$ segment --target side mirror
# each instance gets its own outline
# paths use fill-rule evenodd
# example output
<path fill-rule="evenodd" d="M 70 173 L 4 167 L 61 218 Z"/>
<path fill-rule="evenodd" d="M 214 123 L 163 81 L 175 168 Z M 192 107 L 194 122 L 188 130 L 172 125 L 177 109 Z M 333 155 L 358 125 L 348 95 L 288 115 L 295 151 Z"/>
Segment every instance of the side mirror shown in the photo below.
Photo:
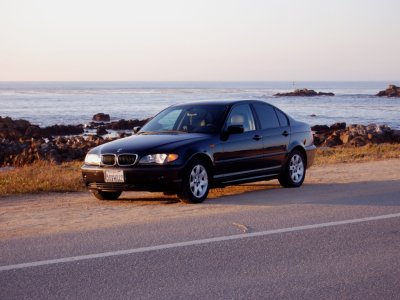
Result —
<path fill-rule="evenodd" d="M 140 126 L 135 126 L 133 129 L 133 133 L 135 134 L 139 132 L 142 127 Z"/>
<path fill-rule="evenodd" d="M 244 132 L 244 128 L 243 125 L 232 125 L 228 126 L 227 130 L 227 134 L 240 134 Z"/>

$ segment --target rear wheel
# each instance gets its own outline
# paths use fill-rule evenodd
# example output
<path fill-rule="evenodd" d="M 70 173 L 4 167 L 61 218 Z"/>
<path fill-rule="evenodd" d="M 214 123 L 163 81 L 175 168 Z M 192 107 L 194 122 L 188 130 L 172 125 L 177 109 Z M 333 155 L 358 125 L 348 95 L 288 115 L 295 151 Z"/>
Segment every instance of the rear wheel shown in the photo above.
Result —
<path fill-rule="evenodd" d="M 209 190 L 210 183 L 209 180 L 209 170 L 207 165 L 204 161 L 199 159 L 195 159 L 189 163 L 185 171 L 184 170 L 182 191 L 178 195 L 181 200 L 186 203 L 200 203 L 204 201 L 207 197 Z"/>
<path fill-rule="evenodd" d="M 94 190 L 96 191 L 92 191 L 92 193 L 97 199 L 102 200 L 116 200 L 120 196 L 122 192 L 118 191 L 114 192 L 104 191 Z"/>
<path fill-rule="evenodd" d="M 279 179 L 280 184 L 284 187 L 300 187 L 305 179 L 306 169 L 306 165 L 304 157 L 302 153 L 298 150 L 294 150 L 289 154 L 288 160 L 281 173 Z"/>

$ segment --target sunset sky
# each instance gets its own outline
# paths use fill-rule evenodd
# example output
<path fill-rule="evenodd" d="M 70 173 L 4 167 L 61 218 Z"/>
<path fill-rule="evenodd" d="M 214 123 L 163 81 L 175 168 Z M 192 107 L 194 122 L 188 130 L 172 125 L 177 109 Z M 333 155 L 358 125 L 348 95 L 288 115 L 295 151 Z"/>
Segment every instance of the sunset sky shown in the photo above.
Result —
<path fill-rule="evenodd" d="M 79 81 L 113 80 L 134 81 L 182 81 L 203 80 L 208 81 L 333 80 L 400 80 L 400 13 L 400 1 L 396 0 L 338 0 L 332 1 L 298 0 L 151 0 L 131 1 L 113 0 L 108 1 L 94 0 L 0 0 L 0 81 L 56 81 L 60 80 Z"/>

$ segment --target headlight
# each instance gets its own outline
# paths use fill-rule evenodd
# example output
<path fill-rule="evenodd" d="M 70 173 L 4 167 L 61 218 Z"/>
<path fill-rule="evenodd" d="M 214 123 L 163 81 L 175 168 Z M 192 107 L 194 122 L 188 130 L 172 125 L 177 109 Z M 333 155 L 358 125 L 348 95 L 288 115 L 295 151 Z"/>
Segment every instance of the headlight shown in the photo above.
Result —
<path fill-rule="evenodd" d="M 177 160 L 179 156 L 176 154 L 167 154 L 164 153 L 160 154 L 152 154 L 143 156 L 139 162 L 141 164 L 162 164 L 170 162 Z"/>
<path fill-rule="evenodd" d="M 90 165 L 94 165 L 99 166 L 101 161 L 100 155 L 96 154 L 87 154 L 85 158 L 85 164 Z"/>

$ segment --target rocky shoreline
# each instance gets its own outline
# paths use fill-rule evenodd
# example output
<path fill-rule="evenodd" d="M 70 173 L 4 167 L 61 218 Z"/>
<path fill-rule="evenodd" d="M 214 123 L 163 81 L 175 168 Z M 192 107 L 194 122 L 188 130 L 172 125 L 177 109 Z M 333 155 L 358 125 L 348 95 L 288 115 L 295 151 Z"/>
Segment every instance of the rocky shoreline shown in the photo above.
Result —
<path fill-rule="evenodd" d="M 86 154 L 91 148 L 116 139 L 131 135 L 132 131 L 135 126 L 141 126 L 146 123 L 149 119 L 139 120 L 122 120 L 111 122 L 99 118 L 95 115 L 92 122 L 88 124 L 68 125 L 56 125 L 42 128 L 25 120 L 14 120 L 8 117 L 2 118 L 0 115 L 0 167 L 9 166 L 17 167 L 32 163 L 39 160 L 44 160 L 59 163 L 77 160 L 83 160 Z"/>
<path fill-rule="evenodd" d="M 83 125 L 57 125 L 41 128 L 25 120 L 14 120 L 8 117 L 0 118 L 0 167 L 17 167 L 33 163 L 40 160 L 51 161 L 58 164 L 75 160 L 83 160 L 86 154 L 91 148 L 116 139 L 131 135 L 134 127 L 143 125 L 149 120 L 121 120 L 109 123 L 109 116 L 104 114 L 97 114 L 92 118 L 96 121 Z M 367 126 L 356 124 L 336 123 L 330 126 L 324 125 L 316 125 L 312 127 L 314 135 L 314 144 L 318 147 L 334 147 L 338 146 L 359 147 L 367 144 L 400 143 L 400 130 L 394 130 L 385 125 L 372 124 Z M 113 135 L 109 136 L 111 130 Z"/>

